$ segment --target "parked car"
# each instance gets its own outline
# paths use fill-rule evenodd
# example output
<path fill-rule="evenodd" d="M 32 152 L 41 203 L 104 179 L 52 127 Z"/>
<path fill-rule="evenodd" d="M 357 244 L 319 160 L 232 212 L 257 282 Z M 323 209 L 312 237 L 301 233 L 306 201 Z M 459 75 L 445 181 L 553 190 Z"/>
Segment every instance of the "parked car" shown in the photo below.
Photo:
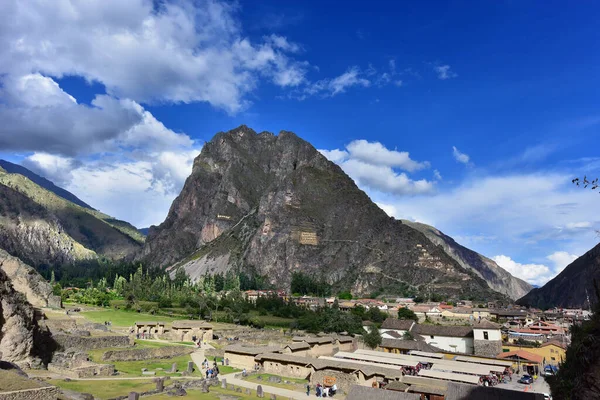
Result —
<path fill-rule="evenodd" d="M 533 377 L 529 375 L 523 375 L 518 381 L 519 383 L 526 384 L 532 384 L 533 382 Z"/>
<path fill-rule="evenodd" d="M 547 393 L 543 393 L 544 399 L 545 400 L 552 400 L 552 396 L 551 395 Z"/>

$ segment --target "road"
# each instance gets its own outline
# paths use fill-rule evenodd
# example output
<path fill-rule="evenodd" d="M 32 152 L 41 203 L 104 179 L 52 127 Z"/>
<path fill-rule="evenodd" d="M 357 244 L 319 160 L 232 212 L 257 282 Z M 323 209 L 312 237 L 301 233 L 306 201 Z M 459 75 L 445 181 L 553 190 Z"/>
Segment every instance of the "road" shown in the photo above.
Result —
<path fill-rule="evenodd" d="M 280 397 L 297 400 L 312 399 L 320 399 L 313 394 L 308 396 L 304 393 L 296 391 L 261 384 L 264 393 L 271 394 L 275 394 L 279 399 Z M 220 376 L 220 380 L 225 379 L 227 384 L 232 384 L 239 387 L 248 388 L 255 391 L 258 385 L 259 384 L 235 378 L 236 373 L 226 375 Z M 314 393 L 314 390 L 311 392 Z"/>

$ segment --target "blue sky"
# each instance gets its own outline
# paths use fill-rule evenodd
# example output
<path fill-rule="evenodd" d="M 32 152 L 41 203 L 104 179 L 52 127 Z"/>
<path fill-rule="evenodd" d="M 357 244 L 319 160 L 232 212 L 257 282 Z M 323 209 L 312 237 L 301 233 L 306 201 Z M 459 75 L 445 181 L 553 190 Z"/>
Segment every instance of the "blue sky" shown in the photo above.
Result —
<path fill-rule="evenodd" d="M 140 226 L 160 223 L 191 169 L 193 159 L 214 133 L 245 124 L 258 131 L 293 130 L 339 164 L 390 215 L 429 223 L 497 262 L 513 274 L 541 285 L 597 242 L 599 195 L 573 187 L 569 179 L 578 175 L 600 176 L 600 98 L 600 32 L 597 28 L 600 6 L 591 2 L 568 6 L 563 2 L 352 2 L 316 1 L 289 2 L 163 1 L 136 0 L 126 1 L 52 2 L 7 0 L 0 7 L 0 156 L 20 163 L 55 181 L 97 208 Z"/>

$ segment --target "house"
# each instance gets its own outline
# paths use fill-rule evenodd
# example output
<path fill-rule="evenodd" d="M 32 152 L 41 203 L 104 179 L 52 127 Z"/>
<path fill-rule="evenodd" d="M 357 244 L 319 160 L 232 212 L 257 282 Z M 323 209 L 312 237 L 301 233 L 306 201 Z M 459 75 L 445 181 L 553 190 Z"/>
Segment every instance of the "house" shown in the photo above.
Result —
<path fill-rule="evenodd" d="M 554 340 L 542 344 L 538 347 L 507 345 L 502 346 L 502 351 L 506 353 L 523 350 L 541 357 L 543 365 L 553 365 L 557 366 L 566 357 L 566 346 L 559 341 Z"/>
<path fill-rule="evenodd" d="M 371 400 L 419 400 L 421 399 L 420 395 L 413 393 L 407 393 L 395 390 L 383 390 L 381 389 L 355 385 L 350 390 L 345 400 L 363 400 L 367 399 Z"/>
<path fill-rule="evenodd" d="M 304 379 L 308 379 L 308 378 L 312 372 L 311 362 L 315 359 L 291 354 L 269 353 L 263 353 L 255 356 L 254 361 L 261 366 L 262 369 L 265 373 L 288 377 Z"/>
<path fill-rule="evenodd" d="M 134 323 L 134 333 L 139 334 L 163 334 L 165 331 L 165 323 L 156 321 L 141 321 Z"/>
<path fill-rule="evenodd" d="M 285 345 L 283 349 L 281 351 L 282 354 L 293 354 L 299 356 L 306 356 L 307 352 L 311 350 L 309 349 L 311 348 L 309 344 L 305 342 L 296 342 L 289 344 Z"/>
<path fill-rule="evenodd" d="M 327 336 L 325 337 L 293 337 L 293 342 L 305 342 L 310 346 L 310 350 L 306 350 L 306 355 L 309 356 L 315 357 L 332 355 L 338 351 L 334 347 L 335 342 L 332 337 Z"/>
<path fill-rule="evenodd" d="M 513 321 L 520 324 L 526 323 L 527 313 L 523 311 L 505 310 L 489 310 L 489 314 L 492 319 L 501 320 Z"/>
<path fill-rule="evenodd" d="M 335 337 L 334 338 L 334 344 L 338 349 L 338 351 L 352 351 L 356 350 L 357 345 L 356 341 L 353 337 L 349 336 L 339 335 Z"/>
<path fill-rule="evenodd" d="M 472 385 L 453 382 L 449 382 L 447 388 L 445 396 L 445 400 L 463 400 L 467 399 L 472 400 L 499 400 L 503 399 L 520 400 L 544 400 L 544 395 L 540 393 L 536 393 L 532 392 L 511 390 L 495 387 Z"/>
<path fill-rule="evenodd" d="M 519 339 L 533 342 L 542 343 L 546 341 L 546 339 L 544 335 L 536 331 L 525 328 L 521 329 L 515 328 L 509 330 L 508 335 L 508 343 L 516 343 Z"/>
<path fill-rule="evenodd" d="M 411 340 L 389 339 L 382 339 L 382 343 L 379 347 L 383 352 L 399 354 L 409 354 L 410 351 L 419 351 L 435 353 L 441 350 L 424 342 L 426 341 L 420 340 Z"/>
<path fill-rule="evenodd" d="M 328 380 L 335 380 L 339 390 L 348 393 L 353 385 L 358 385 L 371 387 L 385 381 L 394 381 L 402 379 L 402 371 L 396 367 L 372 365 L 368 363 L 357 362 L 349 360 L 341 360 L 326 357 L 315 359 L 311 363 L 313 370 L 310 376 L 310 384 L 315 385 L 318 383 L 323 383 L 328 377 Z"/>
<path fill-rule="evenodd" d="M 411 309 L 417 316 L 421 318 L 432 317 L 441 317 L 442 310 L 441 312 L 440 308 L 436 305 L 416 305 L 411 307 Z"/>
<path fill-rule="evenodd" d="M 533 331 L 547 336 L 560 335 L 566 334 L 563 328 L 554 324 L 544 321 L 539 321 L 529 325 L 528 328 Z"/>
<path fill-rule="evenodd" d="M 204 321 L 194 320 L 175 320 L 171 326 L 170 335 L 172 340 L 181 341 L 192 341 L 194 337 L 198 340 L 205 341 L 212 340 L 213 336 L 213 325 Z"/>
<path fill-rule="evenodd" d="M 426 343 L 447 352 L 467 354 L 474 354 L 474 349 L 473 328 L 469 326 L 448 326 L 436 325 L 416 324 L 411 328 L 411 333 L 416 337 L 418 335 L 424 339 Z"/>
<path fill-rule="evenodd" d="M 379 329 L 382 338 L 393 339 L 397 339 L 403 337 L 406 333 L 410 331 L 415 324 L 414 320 L 401 320 L 394 318 L 387 318 L 382 324 L 380 330 Z"/>
<path fill-rule="evenodd" d="M 247 346 L 236 344 L 225 347 L 224 352 L 224 359 L 229 361 L 229 365 L 235 368 L 244 369 L 253 369 L 255 364 L 255 357 L 260 354 L 269 353 L 275 353 L 280 351 L 281 347 L 255 346 Z"/>
<path fill-rule="evenodd" d="M 474 355 L 485 357 L 494 357 L 502 351 L 502 336 L 499 325 L 484 319 L 473 324 Z"/>
<path fill-rule="evenodd" d="M 505 352 L 503 352 L 497 355 L 498 358 L 513 361 L 513 367 L 518 368 L 520 367 L 523 371 L 531 375 L 538 375 L 541 368 L 543 364 L 543 357 L 532 353 L 527 350 L 520 350 Z"/>
<path fill-rule="evenodd" d="M 356 306 L 355 302 L 351 301 L 343 301 L 338 303 L 338 306 L 341 311 L 348 311 L 352 309 Z"/>

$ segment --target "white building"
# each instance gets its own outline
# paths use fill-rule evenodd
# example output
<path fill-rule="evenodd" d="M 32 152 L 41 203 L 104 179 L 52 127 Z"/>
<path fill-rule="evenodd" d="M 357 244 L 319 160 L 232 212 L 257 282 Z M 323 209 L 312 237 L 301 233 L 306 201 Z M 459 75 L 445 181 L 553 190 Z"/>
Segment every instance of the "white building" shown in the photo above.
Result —
<path fill-rule="evenodd" d="M 418 335 L 422 337 L 427 344 L 449 352 L 465 354 L 474 354 L 474 347 L 473 328 L 469 326 L 453 326 L 431 325 L 425 325 L 416 324 L 411 331 L 414 336 Z"/>

